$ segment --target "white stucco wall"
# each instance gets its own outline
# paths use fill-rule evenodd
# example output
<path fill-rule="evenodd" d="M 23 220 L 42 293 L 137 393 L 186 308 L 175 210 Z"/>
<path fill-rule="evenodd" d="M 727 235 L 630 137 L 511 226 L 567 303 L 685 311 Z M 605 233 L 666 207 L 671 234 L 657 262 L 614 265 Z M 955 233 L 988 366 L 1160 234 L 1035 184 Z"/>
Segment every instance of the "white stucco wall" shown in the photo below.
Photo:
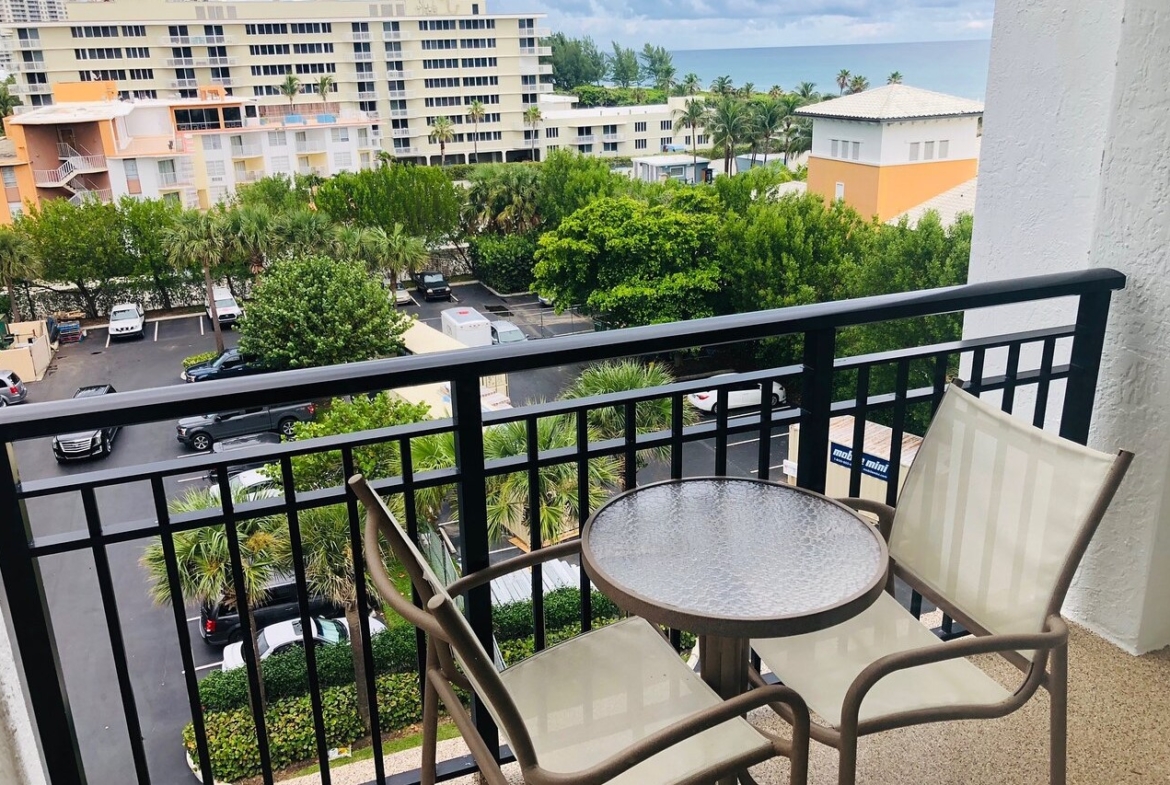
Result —
<path fill-rule="evenodd" d="M 925 142 L 935 142 L 934 160 L 951 160 L 974 159 L 979 157 L 978 132 L 978 120 L 974 117 L 958 118 L 939 118 L 923 120 L 883 123 L 880 155 L 881 165 L 887 166 L 924 163 Z M 909 154 L 911 143 L 919 143 L 919 157 L 917 161 L 910 161 Z M 940 159 L 938 142 L 948 140 L 948 155 Z"/>
<path fill-rule="evenodd" d="M 858 163 L 876 165 L 881 161 L 882 125 L 875 122 L 848 121 L 833 119 L 813 118 L 813 132 L 812 155 L 818 157 L 853 161 L 851 150 L 848 156 L 832 154 L 832 139 L 860 143 Z"/>
<path fill-rule="evenodd" d="M 998 0 L 995 17 L 970 274 L 971 282 L 1094 267 L 1114 267 L 1128 275 L 1128 289 L 1115 294 L 1090 443 L 1102 449 L 1128 448 L 1138 456 L 1071 589 L 1064 612 L 1132 652 L 1146 651 L 1170 644 L 1170 488 L 1170 359 L 1170 278 L 1166 274 L 1165 250 L 1170 243 L 1170 173 L 1168 169 L 1170 87 L 1149 77 L 1170 57 L 1170 6 L 1162 0 Z M 1072 322 L 1073 304 L 1053 302 L 967 314 L 964 332 L 967 337 Z M 1053 398 L 1049 411 L 1059 412 L 1060 402 Z"/>

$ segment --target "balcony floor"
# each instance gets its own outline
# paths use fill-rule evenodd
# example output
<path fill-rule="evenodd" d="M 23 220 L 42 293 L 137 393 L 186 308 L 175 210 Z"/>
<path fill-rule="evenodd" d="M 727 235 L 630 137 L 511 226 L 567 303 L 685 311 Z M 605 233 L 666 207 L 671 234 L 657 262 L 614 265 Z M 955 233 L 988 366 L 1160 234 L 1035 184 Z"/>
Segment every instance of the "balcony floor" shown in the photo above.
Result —
<path fill-rule="evenodd" d="M 1170 649 L 1135 658 L 1080 627 L 1071 625 L 1068 782 L 1087 785 L 1170 782 L 1170 757 L 1167 742 L 1170 732 Z M 970 783 L 1031 784 L 1047 781 L 1047 694 L 1042 692 L 1020 711 L 998 720 L 938 724 L 907 728 L 863 738 L 859 754 L 858 782 L 876 785 L 908 785 L 915 782 L 936 785 L 966 785 Z M 836 752 L 814 742 L 809 782 L 823 785 L 836 782 Z M 373 764 L 369 761 L 334 770 L 334 785 L 357 785 L 373 781 Z M 761 785 L 787 783 L 787 764 L 782 759 L 751 770 Z M 976 658 L 986 671 L 1006 684 L 1011 684 L 1019 672 L 996 657 Z M 418 749 L 387 757 L 387 774 L 418 767 Z M 439 744 L 439 760 L 467 754 L 462 740 L 455 739 Z M 754 712 L 752 721 L 784 731 L 768 711 Z M 522 783 L 515 765 L 506 768 L 513 782 Z M 315 775 L 295 780 L 296 785 L 320 782 Z M 461 785 L 475 785 L 475 776 L 452 781 Z"/>

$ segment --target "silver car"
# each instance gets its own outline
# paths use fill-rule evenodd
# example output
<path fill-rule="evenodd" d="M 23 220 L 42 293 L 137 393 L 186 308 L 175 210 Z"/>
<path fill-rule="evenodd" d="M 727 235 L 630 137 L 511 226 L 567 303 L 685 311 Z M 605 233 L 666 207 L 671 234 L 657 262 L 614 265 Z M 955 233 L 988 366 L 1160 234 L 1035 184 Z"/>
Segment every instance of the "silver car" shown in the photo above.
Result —
<path fill-rule="evenodd" d="M 9 370 L 0 370 L 0 407 L 22 402 L 27 398 L 27 388 L 16 372 Z"/>

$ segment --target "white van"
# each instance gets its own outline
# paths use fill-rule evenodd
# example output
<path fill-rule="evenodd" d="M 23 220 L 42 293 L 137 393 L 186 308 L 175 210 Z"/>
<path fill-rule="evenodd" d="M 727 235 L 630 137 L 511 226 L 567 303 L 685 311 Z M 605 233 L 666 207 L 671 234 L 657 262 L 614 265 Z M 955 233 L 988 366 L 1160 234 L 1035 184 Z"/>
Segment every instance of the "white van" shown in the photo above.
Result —
<path fill-rule="evenodd" d="M 238 322 L 244 316 L 244 312 L 237 302 L 229 289 L 225 287 L 213 287 L 213 296 L 220 326 L 230 327 Z M 210 301 L 205 309 L 209 320 L 213 318 L 212 313 Z"/>
<path fill-rule="evenodd" d="M 473 308 L 465 307 L 444 309 L 441 313 L 442 332 L 448 336 L 469 347 L 486 346 L 492 346 L 491 321 Z"/>

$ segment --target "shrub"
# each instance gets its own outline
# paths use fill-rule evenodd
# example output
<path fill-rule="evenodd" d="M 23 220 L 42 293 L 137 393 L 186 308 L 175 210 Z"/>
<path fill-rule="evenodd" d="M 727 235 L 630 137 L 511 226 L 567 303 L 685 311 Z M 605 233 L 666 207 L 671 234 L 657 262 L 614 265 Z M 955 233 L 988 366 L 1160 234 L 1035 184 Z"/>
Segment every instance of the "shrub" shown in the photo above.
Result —
<path fill-rule="evenodd" d="M 503 294 L 527 291 L 531 286 L 533 279 L 534 256 L 536 249 L 535 238 L 529 235 L 485 235 L 474 238 L 469 244 L 469 248 L 473 271 L 480 281 Z"/>
<path fill-rule="evenodd" d="M 182 360 L 182 366 L 185 370 L 196 364 L 215 359 L 218 355 L 218 353 L 213 351 L 195 354 L 187 357 Z"/>
<path fill-rule="evenodd" d="M 529 600 L 495 606 L 493 610 L 493 625 L 496 637 L 502 648 L 503 642 L 532 637 L 534 628 L 532 604 Z M 578 632 L 581 609 L 580 589 L 574 587 L 565 587 L 546 594 L 544 600 L 545 626 L 547 630 L 561 630 L 577 624 Z M 614 603 L 598 591 L 592 591 L 592 621 L 612 620 L 620 616 L 620 611 Z"/>

